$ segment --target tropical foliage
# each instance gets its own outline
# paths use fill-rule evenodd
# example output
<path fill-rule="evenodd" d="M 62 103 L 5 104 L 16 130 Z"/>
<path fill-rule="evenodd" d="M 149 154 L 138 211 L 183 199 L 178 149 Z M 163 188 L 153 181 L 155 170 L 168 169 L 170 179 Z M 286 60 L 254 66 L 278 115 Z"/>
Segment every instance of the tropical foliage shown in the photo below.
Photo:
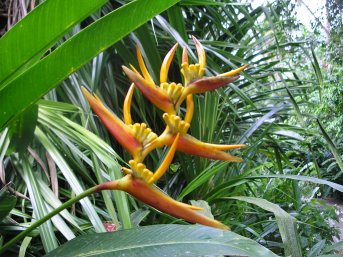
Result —
<path fill-rule="evenodd" d="M 0 68 L 0 177 L 3 187 L 0 193 L 2 251 L 6 250 L 6 256 L 61 256 L 61 252 L 73 255 L 98 250 L 98 256 L 109 256 L 125 245 L 127 256 L 159 256 L 173 252 L 172 256 L 224 255 L 253 256 L 317 256 L 335 253 L 341 245 L 332 245 L 332 237 L 338 233 L 328 225 L 327 219 L 337 219 L 334 207 L 329 206 L 319 197 L 343 190 L 341 181 L 343 168 L 342 155 L 338 145 L 340 132 L 330 122 L 340 122 L 339 117 L 333 121 L 322 118 L 316 106 L 323 110 L 342 103 L 329 85 L 336 85 L 335 79 L 341 71 L 336 63 L 331 73 L 322 73 L 321 60 L 324 47 L 293 32 L 303 29 L 295 22 L 290 1 L 278 1 L 265 7 L 252 8 L 249 4 L 229 1 L 145 1 L 57 1 L 47 0 L 38 6 L 0 39 L 0 59 L 5 60 Z M 131 156 L 110 135 L 97 116 L 93 114 L 81 90 L 83 85 L 93 92 L 118 116 L 122 117 L 124 100 L 131 83 L 122 70 L 122 65 L 139 67 L 135 54 L 136 45 L 140 49 L 152 81 L 159 82 L 162 59 L 176 42 L 181 46 L 170 66 L 168 81 L 184 83 L 180 73 L 183 47 L 188 49 L 190 63 L 197 63 L 196 48 L 191 36 L 195 36 L 201 43 L 207 53 L 206 77 L 214 76 L 250 63 L 249 68 L 242 72 L 238 80 L 226 87 L 194 97 L 194 112 L 189 133 L 201 141 L 216 144 L 247 144 L 246 148 L 231 153 L 242 158 L 243 164 L 209 160 L 177 152 L 169 169 L 156 185 L 174 199 L 203 208 L 202 213 L 231 227 L 232 233 L 196 225 L 185 225 L 185 221 L 175 218 L 148 206 L 119 191 L 102 191 L 75 202 L 88 194 L 87 188 L 123 177 L 119 167 L 126 166 Z M 148 124 L 159 136 L 165 127 L 161 111 L 153 106 L 139 91 L 135 89 L 131 107 L 131 114 L 134 121 Z M 154 150 L 145 160 L 145 165 L 155 171 L 168 153 L 169 147 Z M 56 215 L 45 222 L 44 216 L 55 211 Z M 153 247 L 141 247 L 148 238 Z M 39 228 L 32 224 L 36 221 L 43 221 Z M 204 239 L 210 238 L 208 247 L 204 247 Z M 107 243 L 124 238 L 119 244 Z M 100 242 L 93 248 L 88 242 Z M 18 237 L 21 231 L 26 231 L 23 238 Z M 235 240 L 239 240 L 239 247 L 234 247 Z M 189 244 L 185 249 L 184 240 L 189 240 Z M 118 231 L 113 233 L 97 234 L 107 231 Z"/>

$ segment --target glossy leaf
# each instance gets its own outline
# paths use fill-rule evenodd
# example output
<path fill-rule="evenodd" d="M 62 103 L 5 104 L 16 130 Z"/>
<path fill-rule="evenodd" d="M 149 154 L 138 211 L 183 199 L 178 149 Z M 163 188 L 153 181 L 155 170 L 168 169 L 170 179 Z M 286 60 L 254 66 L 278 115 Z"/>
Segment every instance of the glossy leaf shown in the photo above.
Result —
<path fill-rule="evenodd" d="M 0 191 L 0 222 L 7 216 L 14 207 L 16 203 L 16 197 L 8 190 L 8 186 L 4 186 Z"/>
<path fill-rule="evenodd" d="M 33 105 L 25 111 L 13 122 L 11 128 L 10 126 L 9 132 L 11 136 L 11 146 L 16 149 L 13 149 L 17 152 L 22 152 L 26 151 L 27 148 L 33 139 L 34 135 L 34 131 L 37 123 L 38 113 L 38 107 L 37 105 Z"/>
<path fill-rule="evenodd" d="M 9 83 L 0 93 L 0 128 L 3 128 L 12 119 L 38 100 L 69 75 L 73 73 L 92 58 L 104 50 L 159 13 L 165 10 L 180 0 L 156 1 L 152 6 L 150 1 L 142 0 L 136 0 L 114 11 L 93 23 L 67 41 L 38 63 L 29 69 L 19 77 Z M 16 96 L 16 101 L 11 100 L 13 96 Z M 29 86 L 30 90 L 26 90 Z"/>
<path fill-rule="evenodd" d="M 92 234 L 79 237 L 63 245 L 54 251 L 49 253 L 44 257 L 65 256 L 63 257 L 80 256 L 119 256 L 142 257 L 146 256 L 153 257 L 167 256 L 182 257 L 186 257 L 208 255 L 216 256 L 221 255 L 248 256 L 253 257 L 276 257 L 277 255 L 250 239 L 245 238 L 232 232 L 196 225 L 157 225 L 153 226 L 141 227 L 128 230 L 123 230 L 111 233 Z"/>
<path fill-rule="evenodd" d="M 48 0 L 43 2 L 32 11 L 3 36 L 0 41 L 0 58 L 2 61 L 0 72 L 0 83 L 7 79 L 6 78 L 10 77 L 24 65 L 27 65 L 33 57 L 38 61 L 42 54 L 64 34 L 76 24 L 107 2 L 107 0 L 75 0 L 71 1 L 67 0 L 62 0 L 56 1 L 52 0 Z M 3 88 L 4 84 L 0 84 L 0 90 Z"/>

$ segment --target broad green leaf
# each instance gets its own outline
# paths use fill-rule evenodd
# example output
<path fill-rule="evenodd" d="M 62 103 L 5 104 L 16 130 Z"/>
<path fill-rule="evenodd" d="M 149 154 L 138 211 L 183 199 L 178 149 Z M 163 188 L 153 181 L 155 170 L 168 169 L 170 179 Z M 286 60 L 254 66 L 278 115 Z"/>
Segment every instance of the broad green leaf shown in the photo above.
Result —
<path fill-rule="evenodd" d="M 67 41 L 38 63 L 29 69 L 19 77 L 9 83 L 0 93 L 0 129 L 4 127 L 8 122 L 38 100 L 64 79 L 101 52 L 159 13 L 167 9 L 180 0 L 156 1 L 151 5 L 151 1 L 143 0 L 136 0 L 112 12 L 93 23 Z M 17 101 L 12 101 L 14 96 Z M 29 86 L 30 90 L 26 90 Z"/>
<path fill-rule="evenodd" d="M 343 248 L 343 241 L 339 242 L 338 242 L 331 245 L 326 246 L 324 250 L 323 249 L 323 253 L 327 253 L 334 250 L 339 250 Z"/>
<path fill-rule="evenodd" d="M 6 217 L 15 206 L 16 202 L 16 198 L 9 190 L 7 185 L 0 190 L 0 222 Z"/>
<path fill-rule="evenodd" d="M 13 150 L 17 152 L 23 152 L 27 150 L 27 148 L 30 144 L 33 139 L 34 135 L 34 131 L 37 123 L 38 113 L 38 107 L 37 105 L 33 105 L 25 111 L 12 123 L 10 129 L 9 127 L 9 131 L 11 138 L 11 145 L 14 149 Z"/>
<path fill-rule="evenodd" d="M 257 198 L 253 197 L 242 197 L 236 196 L 238 197 L 230 197 L 230 199 L 234 199 L 247 202 L 258 206 L 263 209 L 273 213 L 275 215 L 276 219 L 282 239 L 284 246 L 285 252 L 285 256 L 301 257 L 302 255 L 299 239 L 296 227 L 296 219 L 286 212 L 281 208 L 279 206 L 264 199 Z"/>
<path fill-rule="evenodd" d="M 221 255 L 247 256 L 254 257 L 276 257 L 277 255 L 250 239 L 241 236 L 229 231 L 225 231 L 208 227 L 196 225 L 156 225 L 152 226 L 142 227 L 127 230 L 123 230 L 111 233 L 92 234 L 78 237 L 75 239 L 66 243 L 54 251 L 49 253 L 44 257 L 65 256 L 63 257 L 82 256 L 96 256 L 107 257 L 105 256 L 158 257 L 163 256 L 186 257 L 208 255 L 216 256 Z"/>
<path fill-rule="evenodd" d="M 320 255 L 316 257 L 340 257 L 343 255 L 339 254 L 326 254 L 328 255 L 324 254 L 326 255 Z"/>
<path fill-rule="evenodd" d="M 11 76 L 21 67 L 29 62 L 32 58 L 37 57 L 36 60 L 64 34 L 76 24 L 107 2 L 107 0 L 62 0 L 56 1 L 52 0 L 48 0 L 43 2 L 33 10 L 25 17 L 20 21 L 0 39 L 0 60 L 2 60 L 0 71 L 0 83 Z M 0 84 L 0 90 L 3 88 L 4 84 Z"/>

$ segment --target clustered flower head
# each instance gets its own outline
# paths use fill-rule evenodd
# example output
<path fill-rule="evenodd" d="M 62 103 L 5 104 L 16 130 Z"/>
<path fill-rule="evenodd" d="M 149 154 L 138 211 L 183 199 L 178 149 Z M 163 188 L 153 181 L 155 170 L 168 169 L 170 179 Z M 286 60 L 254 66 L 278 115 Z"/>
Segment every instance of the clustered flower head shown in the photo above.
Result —
<path fill-rule="evenodd" d="M 123 66 L 124 72 L 132 82 L 125 99 L 123 109 L 123 121 L 108 109 L 97 96 L 90 93 L 84 88 L 82 89 L 93 110 L 99 117 L 110 133 L 130 154 L 133 158 L 129 162 L 129 168 L 122 167 L 122 172 L 126 175 L 121 179 L 107 182 L 98 186 L 98 190 L 108 189 L 125 191 L 138 199 L 155 208 L 171 215 L 191 222 L 224 229 L 229 228 L 218 221 L 207 217 L 197 212 L 200 208 L 176 201 L 153 185 L 167 171 L 176 151 L 211 159 L 241 163 L 242 159 L 231 155 L 224 150 L 243 148 L 245 145 L 220 145 L 201 142 L 187 133 L 193 116 L 194 108 L 193 94 L 202 93 L 213 90 L 233 82 L 239 78 L 236 74 L 245 69 L 248 65 L 226 73 L 211 77 L 204 77 L 206 62 L 206 55 L 203 47 L 197 39 L 193 37 L 198 56 L 198 63 L 189 65 L 187 50 L 183 49 L 181 70 L 184 80 L 184 84 L 168 82 L 168 71 L 178 45 L 174 45 L 165 57 L 160 70 L 160 82 L 157 86 L 147 69 L 138 46 L 136 49 L 140 72 L 132 66 L 128 67 Z M 164 112 L 163 117 L 166 127 L 160 135 L 155 134 L 145 123 L 132 123 L 131 108 L 132 99 L 135 88 L 138 88 L 151 103 Z M 144 159 L 153 149 L 170 146 L 168 152 L 160 166 L 154 173 L 144 164 Z M 185 113 L 182 118 L 180 108 L 186 100 Z"/>

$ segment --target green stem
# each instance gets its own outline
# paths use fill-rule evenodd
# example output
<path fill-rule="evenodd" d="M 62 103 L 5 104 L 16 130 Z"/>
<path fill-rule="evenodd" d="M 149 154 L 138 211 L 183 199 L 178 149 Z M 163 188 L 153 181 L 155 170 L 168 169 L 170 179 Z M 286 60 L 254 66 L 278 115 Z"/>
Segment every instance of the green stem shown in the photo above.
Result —
<path fill-rule="evenodd" d="M 54 210 L 39 220 L 33 223 L 33 224 L 17 235 L 5 244 L 0 248 L 0 254 L 4 252 L 18 241 L 22 239 L 27 236 L 30 232 L 44 223 L 60 212 L 69 207 L 73 204 L 93 193 L 97 192 L 99 188 L 98 186 L 94 186 L 94 187 L 88 189 L 82 193 L 64 203 Z"/>

